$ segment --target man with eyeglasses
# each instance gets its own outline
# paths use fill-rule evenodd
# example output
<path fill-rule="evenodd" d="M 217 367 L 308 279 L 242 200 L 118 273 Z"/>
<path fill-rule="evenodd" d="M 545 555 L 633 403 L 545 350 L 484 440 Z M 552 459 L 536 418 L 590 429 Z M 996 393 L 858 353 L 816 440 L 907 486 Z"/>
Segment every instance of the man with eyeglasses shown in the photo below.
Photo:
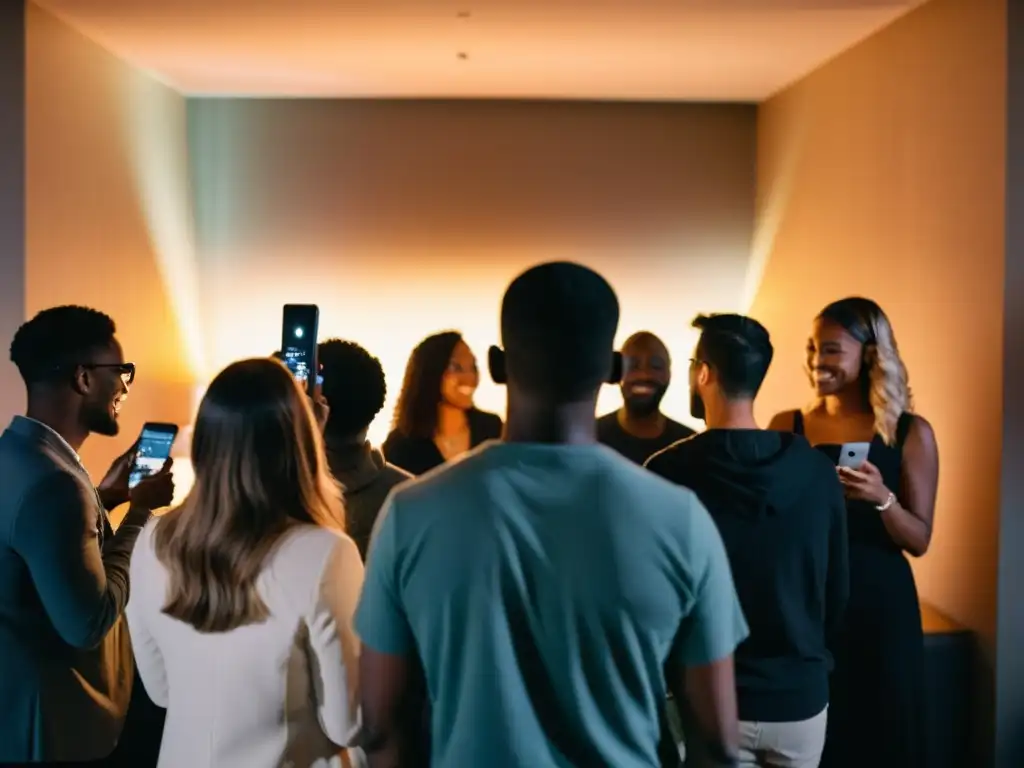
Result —
<path fill-rule="evenodd" d="M 44 310 L 17 330 L 9 352 L 27 386 L 27 415 L 15 417 L 0 439 L 0 650 L 0 763 L 96 760 L 108 756 L 117 743 L 131 693 L 133 666 L 128 635 L 121 619 L 129 594 L 129 560 L 137 537 L 154 509 L 169 504 L 174 489 L 169 466 L 129 491 L 127 481 L 134 450 L 119 458 L 96 489 L 77 454 L 91 432 L 109 436 L 118 434 L 118 414 L 134 378 L 135 366 L 125 362 L 112 319 L 97 311 L 74 305 Z M 115 534 L 107 517 L 107 509 L 129 501 L 130 508 Z"/>

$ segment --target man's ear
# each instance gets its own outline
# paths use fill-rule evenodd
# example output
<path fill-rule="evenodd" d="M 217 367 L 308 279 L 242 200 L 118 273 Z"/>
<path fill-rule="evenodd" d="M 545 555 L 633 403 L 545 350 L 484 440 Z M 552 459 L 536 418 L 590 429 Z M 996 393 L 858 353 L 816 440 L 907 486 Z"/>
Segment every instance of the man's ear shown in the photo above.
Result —
<path fill-rule="evenodd" d="M 72 388 L 76 394 L 86 396 L 92 385 L 91 378 L 91 372 L 87 369 L 77 365 L 74 370 L 71 382 Z"/>
<path fill-rule="evenodd" d="M 696 380 L 700 386 L 706 386 L 712 380 L 712 372 L 710 366 L 704 362 L 700 362 L 698 365 Z"/>
<path fill-rule="evenodd" d="M 605 382 L 609 384 L 619 384 L 622 378 L 624 365 L 622 353 L 614 350 L 612 358 L 612 363 L 608 379 Z"/>
<path fill-rule="evenodd" d="M 487 360 L 489 373 L 494 383 L 501 385 L 507 384 L 507 380 L 506 359 L 504 351 L 496 345 L 492 345 L 488 350 Z"/>

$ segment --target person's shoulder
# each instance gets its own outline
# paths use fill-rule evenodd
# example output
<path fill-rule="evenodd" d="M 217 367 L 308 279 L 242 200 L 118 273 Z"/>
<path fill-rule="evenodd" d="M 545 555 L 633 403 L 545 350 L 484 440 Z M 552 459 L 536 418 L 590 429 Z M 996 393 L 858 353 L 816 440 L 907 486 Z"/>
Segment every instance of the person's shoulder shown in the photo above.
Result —
<path fill-rule="evenodd" d="M 23 492 L 44 493 L 49 489 L 60 491 L 76 480 L 73 470 L 59 457 L 42 445 L 23 440 L 19 436 L 6 433 L 0 437 L 0 476 L 4 478 L 5 491 L 17 493 L 16 487 L 20 486 Z"/>
<path fill-rule="evenodd" d="M 406 435 L 396 428 L 390 430 L 382 445 L 384 449 L 398 445 L 408 440 Z"/>
<path fill-rule="evenodd" d="M 676 441 L 655 453 L 646 460 L 644 467 L 651 472 L 663 476 L 671 475 L 676 470 L 689 464 L 693 451 L 697 450 L 702 440 L 702 433 L 696 433 L 691 430 L 691 434 Z"/>
<path fill-rule="evenodd" d="M 309 523 L 297 523 L 287 532 L 275 551 L 274 559 L 278 568 L 284 563 L 289 572 L 296 569 L 302 572 L 301 580 L 313 580 L 326 571 L 332 562 L 350 563 L 361 560 L 357 546 L 350 536 L 339 530 Z"/>
<path fill-rule="evenodd" d="M 158 556 L 156 550 L 156 533 L 160 526 L 165 525 L 168 515 L 174 515 L 176 511 L 171 511 L 166 515 L 150 518 L 140 532 L 132 551 L 131 566 L 136 579 L 141 574 L 144 581 L 150 582 L 166 574 L 166 568 Z"/>
<path fill-rule="evenodd" d="M 666 432 L 677 441 L 691 437 L 697 434 L 697 430 L 692 428 L 687 425 L 666 416 Z"/>
<path fill-rule="evenodd" d="M 606 484 L 613 484 L 635 501 L 635 508 L 657 516 L 664 510 L 672 517 L 678 516 L 681 510 L 688 510 L 694 506 L 701 507 L 696 494 L 688 488 L 670 480 L 645 466 L 640 466 L 608 449 L 609 453 L 605 457 L 604 475 Z M 664 453 L 670 449 L 665 449 L 654 456 Z M 675 448 L 677 444 L 669 448 Z"/>
<path fill-rule="evenodd" d="M 907 440 L 914 439 L 923 443 L 932 445 L 936 445 L 936 438 L 933 426 L 930 421 L 920 414 L 911 411 L 907 411 L 900 417 L 906 421 Z"/>
<path fill-rule="evenodd" d="M 612 411 L 601 416 L 596 419 L 596 434 L 600 442 L 607 443 L 622 435 L 623 430 L 619 424 L 617 411 Z"/>
<path fill-rule="evenodd" d="M 413 479 L 414 475 L 399 467 L 386 461 L 380 472 L 378 481 L 385 487 L 391 487 L 403 482 Z"/>
<path fill-rule="evenodd" d="M 797 414 L 802 413 L 801 409 L 790 409 L 778 412 L 771 418 L 767 428 L 768 430 L 784 432 L 793 432 L 795 428 L 797 418 Z"/>
<path fill-rule="evenodd" d="M 470 418 L 473 420 L 475 429 L 486 439 L 492 439 L 500 436 L 503 428 L 503 422 L 500 416 L 494 413 L 474 408 L 470 413 Z"/>
<path fill-rule="evenodd" d="M 829 490 L 839 484 L 836 467 L 832 460 L 822 451 L 812 446 L 806 438 L 800 434 L 791 433 L 782 437 L 790 441 L 788 449 L 795 458 L 803 465 L 800 470 L 803 477 L 809 482 L 824 483 Z"/>
<path fill-rule="evenodd" d="M 451 493 L 466 482 L 478 477 L 480 472 L 487 469 L 491 464 L 489 452 L 490 445 L 483 444 L 418 476 L 405 478 L 396 484 L 388 497 L 393 506 L 400 504 L 403 508 L 412 505 L 432 503 L 437 499 Z"/>

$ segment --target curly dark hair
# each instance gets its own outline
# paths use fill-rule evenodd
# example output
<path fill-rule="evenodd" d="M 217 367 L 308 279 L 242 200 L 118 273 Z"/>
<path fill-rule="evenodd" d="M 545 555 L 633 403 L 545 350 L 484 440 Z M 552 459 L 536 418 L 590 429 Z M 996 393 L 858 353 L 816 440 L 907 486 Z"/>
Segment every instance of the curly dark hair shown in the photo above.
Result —
<path fill-rule="evenodd" d="M 26 385 L 30 387 L 56 377 L 63 367 L 84 363 L 93 351 L 107 347 L 113 342 L 116 331 L 115 323 L 109 316 L 97 310 L 81 306 L 67 305 L 43 310 L 18 328 L 14 336 L 10 348 L 10 359 L 16 366 Z"/>
<path fill-rule="evenodd" d="M 380 361 L 359 344 L 338 339 L 330 339 L 318 345 L 318 358 L 323 379 L 321 390 L 330 408 L 326 429 L 332 434 L 345 437 L 354 436 L 367 428 L 384 406 L 387 393 L 385 375 Z"/>
<path fill-rule="evenodd" d="M 429 336 L 419 343 L 410 356 L 406 368 L 402 387 L 394 413 L 393 428 L 403 435 L 410 437 L 432 438 L 437 428 L 438 406 L 441 402 L 441 383 L 456 347 L 463 339 L 462 334 L 456 331 L 446 331 Z"/>

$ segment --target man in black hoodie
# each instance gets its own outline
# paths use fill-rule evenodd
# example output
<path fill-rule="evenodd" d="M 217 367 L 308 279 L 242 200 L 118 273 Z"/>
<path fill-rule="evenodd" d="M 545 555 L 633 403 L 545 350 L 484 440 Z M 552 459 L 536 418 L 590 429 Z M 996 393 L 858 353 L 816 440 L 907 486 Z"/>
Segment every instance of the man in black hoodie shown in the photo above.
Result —
<path fill-rule="evenodd" d="M 329 407 L 329 414 L 323 432 L 330 469 L 342 487 L 345 504 L 347 533 L 353 538 L 364 560 L 373 528 L 382 505 L 391 489 L 412 476 L 399 468 L 386 463 L 382 453 L 367 442 L 367 429 L 385 404 L 386 382 L 381 363 L 366 350 L 353 342 L 332 339 L 319 344 L 318 355 L 322 377 L 321 391 Z"/>
<path fill-rule="evenodd" d="M 734 652 L 741 733 L 742 764 L 794 768 L 817 767 L 824 744 L 832 660 L 828 640 L 841 617 L 849 593 L 845 503 L 836 470 L 824 454 L 812 448 L 802 436 L 757 428 L 752 405 L 774 355 L 768 332 L 756 320 L 740 315 L 697 316 L 692 325 L 702 332 L 690 365 L 691 415 L 706 422 L 707 431 L 681 441 L 652 456 L 646 465 L 651 471 L 694 491 L 714 518 L 725 544 L 740 600 L 751 634 Z"/>

